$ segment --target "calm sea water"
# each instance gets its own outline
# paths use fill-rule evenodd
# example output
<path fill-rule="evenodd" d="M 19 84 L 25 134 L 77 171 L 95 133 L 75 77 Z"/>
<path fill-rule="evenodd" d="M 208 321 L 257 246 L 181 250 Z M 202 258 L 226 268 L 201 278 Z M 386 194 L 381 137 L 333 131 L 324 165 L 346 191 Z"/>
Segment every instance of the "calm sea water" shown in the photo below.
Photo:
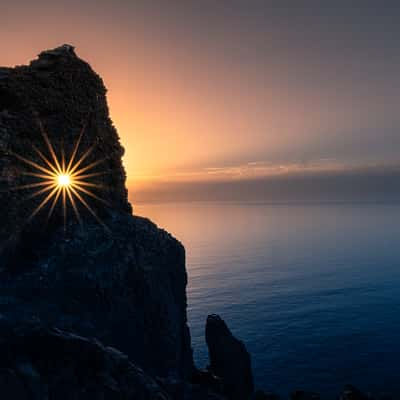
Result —
<path fill-rule="evenodd" d="M 140 205 L 136 207 L 136 214 L 148 216 L 183 242 L 187 250 L 189 316 L 195 359 L 198 365 L 204 367 L 207 363 L 207 352 L 204 336 L 205 318 L 210 313 L 218 313 L 223 317 L 237 337 L 244 341 L 251 354 L 256 383 L 258 387 L 284 394 L 295 388 L 338 394 L 344 384 L 350 382 L 367 391 L 400 393 L 400 207 L 392 205 L 293 205 L 191 203 L 184 204 Z"/>

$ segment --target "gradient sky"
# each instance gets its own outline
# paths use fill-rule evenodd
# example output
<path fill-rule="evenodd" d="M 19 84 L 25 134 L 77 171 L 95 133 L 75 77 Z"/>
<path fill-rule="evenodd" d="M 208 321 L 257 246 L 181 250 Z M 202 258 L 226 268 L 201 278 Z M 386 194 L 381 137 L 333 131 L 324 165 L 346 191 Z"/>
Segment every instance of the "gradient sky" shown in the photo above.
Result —
<path fill-rule="evenodd" d="M 42 50 L 66 43 L 75 44 L 78 55 L 87 60 L 103 78 L 108 89 L 111 114 L 126 149 L 125 163 L 129 186 L 133 192 L 166 183 L 222 181 L 256 179 L 278 175 L 348 170 L 397 165 L 399 160 L 400 94 L 400 3 L 387 1 L 256 1 L 216 0 L 104 1 L 13 0 L 1 3 L 0 26 L 1 49 L 0 64 L 6 66 L 26 63 Z"/>

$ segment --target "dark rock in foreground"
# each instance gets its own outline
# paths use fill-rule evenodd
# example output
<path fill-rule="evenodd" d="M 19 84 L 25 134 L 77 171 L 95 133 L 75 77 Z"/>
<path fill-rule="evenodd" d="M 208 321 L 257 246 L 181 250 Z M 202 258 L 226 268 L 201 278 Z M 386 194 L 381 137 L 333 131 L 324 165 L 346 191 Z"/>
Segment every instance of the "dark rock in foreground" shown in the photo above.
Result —
<path fill-rule="evenodd" d="M 217 315 L 209 315 L 207 319 L 206 328 L 206 340 L 209 351 L 210 362 L 209 369 L 212 373 L 221 378 L 224 392 L 229 399 L 238 400 L 242 400 L 249 399 L 254 392 L 254 388 L 250 356 L 244 344 L 233 336 L 231 332 L 223 320 Z"/>
<path fill-rule="evenodd" d="M 95 340 L 90 340 L 55 329 L 48 329 L 35 325 L 5 327 L 4 321 L 0 329 L 0 399 L 5 400 L 40 400 L 44 399 L 55 400 L 101 400 L 105 399 L 114 400 L 168 400 L 169 396 L 156 382 L 128 360 L 126 356 L 113 348 L 105 347 Z"/>
<path fill-rule="evenodd" d="M 132 400 L 223 400 L 227 398 L 215 392 L 202 383 L 194 384 L 181 379 L 165 378 L 153 378 L 138 367 L 125 355 L 114 348 L 105 346 L 95 339 L 89 339 L 54 328 L 43 327 L 39 322 L 19 323 L 2 318 L 0 322 L 0 399 L 5 400 Z M 371 400 L 376 399 L 389 400 L 388 397 L 371 398 L 351 386 L 347 386 L 340 400 Z M 294 391 L 290 398 L 294 400 L 316 400 L 320 398 L 315 392 Z M 280 400 L 278 396 L 257 391 L 250 400 Z"/>

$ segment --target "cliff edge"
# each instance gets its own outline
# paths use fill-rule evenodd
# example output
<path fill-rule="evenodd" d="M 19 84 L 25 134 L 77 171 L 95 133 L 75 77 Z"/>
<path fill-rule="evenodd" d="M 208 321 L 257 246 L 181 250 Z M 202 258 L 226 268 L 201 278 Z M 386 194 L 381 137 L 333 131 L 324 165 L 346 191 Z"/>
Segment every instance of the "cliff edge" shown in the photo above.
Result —
<path fill-rule="evenodd" d="M 186 320 L 186 287 L 185 252 L 183 246 L 169 234 L 146 219 L 133 216 L 125 185 L 125 174 L 121 160 L 123 149 L 109 115 L 104 84 L 88 64 L 77 56 L 72 46 L 66 45 L 44 52 L 27 66 L 0 69 L 0 318 L 13 322 L 34 321 L 42 326 L 55 327 L 87 337 L 95 337 L 108 346 L 114 346 L 129 356 L 131 360 L 153 376 L 184 378 L 191 374 L 193 365 L 189 331 Z M 72 201 L 66 192 L 66 210 L 62 208 L 62 194 L 52 210 L 53 197 L 43 204 L 51 190 L 36 194 L 42 189 L 41 182 L 50 178 L 45 176 L 55 162 L 52 151 L 61 164 L 71 158 L 76 148 L 75 163 L 83 159 L 79 167 L 92 166 L 81 175 L 90 175 L 78 192 L 83 201 L 72 193 L 79 213 L 79 219 Z"/>

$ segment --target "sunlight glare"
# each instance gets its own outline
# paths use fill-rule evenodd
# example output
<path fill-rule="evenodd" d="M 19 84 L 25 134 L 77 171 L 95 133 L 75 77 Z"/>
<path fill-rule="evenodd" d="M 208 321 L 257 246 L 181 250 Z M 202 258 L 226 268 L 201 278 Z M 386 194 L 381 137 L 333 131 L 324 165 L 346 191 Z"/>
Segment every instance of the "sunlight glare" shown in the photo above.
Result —
<path fill-rule="evenodd" d="M 67 174 L 61 174 L 57 176 L 57 182 L 58 186 L 63 187 L 69 186 L 71 183 L 71 176 Z"/>
<path fill-rule="evenodd" d="M 81 140 L 85 129 L 85 124 L 83 127 L 69 159 L 65 161 L 64 154 L 64 150 L 61 149 L 62 158 L 59 159 L 39 119 L 38 123 L 44 140 L 51 158 L 49 158 L 35 146 L 32 147 L 44 164 L 41 165 L 34 161 L 17 154 L 13 153 L 20 161 L 34 169 L 33 171 L 22 172 L 22 174 L 33 177 L 40 178 L 40 181 L 15 187 L 14 190 L 23 190 L 33 188 L 40 188 L 28 197 L 31 198 L 47 193 L 47 195 L 31 214 L 27 220 L 30 220 L 51 201 L 51 206 L 46 219 L 50 218 L 60 197 L 64 219 L 64 229 L 66 224 L 67 210 L 67 203 L 69 202 L 79 222 L 83 223 L 78 209 L 77 202 L 81 203 L 95 218 L 100 224 L 107 228 L 83 196 L 86 195 L 103 203 L 109 205 L 107 201 L 96 195 L 91 189 L 102 189 L 103 185 L 88 181 L 88 178 L 104 175 L 107 171 L 91 172 L 92 169 L 106 161 L 108 157 L 84 165 L 84 162 L 93 151 L 94 145 L 90 146 L 77 160 L 76 158 Z"/>

